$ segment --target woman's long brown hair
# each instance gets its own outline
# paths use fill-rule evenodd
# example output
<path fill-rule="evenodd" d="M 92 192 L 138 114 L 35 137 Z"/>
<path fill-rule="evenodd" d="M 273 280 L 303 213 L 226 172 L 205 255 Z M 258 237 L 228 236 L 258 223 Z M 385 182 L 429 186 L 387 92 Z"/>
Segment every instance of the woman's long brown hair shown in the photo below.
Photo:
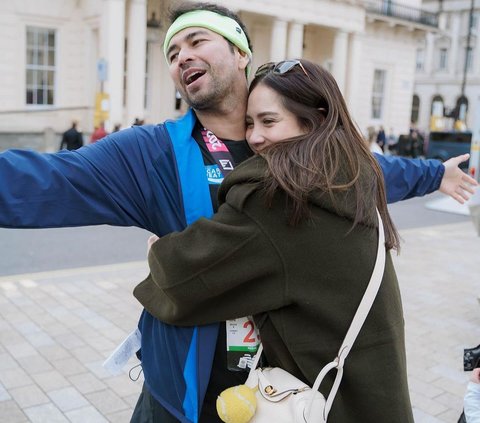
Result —
<path fill-rule="evenodd" d="M 372 214 L 372 200 L 375 202 L 384 223 L 386 243 L 387 248 L 399 249 L 399 235 L 388 213 L 383 174 L 377 161 L 369 150 L 366 143 L 350 116 L 344 99 L 332 75 L 320 66 L 302 59 L 301 62 L 308 76 L 304 72 L 298 65 L 282 75 L 271 71 L 256 76 L 250 86 L 250 93 L 257 85 L 262 84 L 274 90 L 281 97 L 284 107 L 295 115 L 306 134 L 275 144 L 261 152 L 268 164 L 268 173 L 265 179 L 266 199 L 271 201 L 278 189 L 285 191 L 290 203 L 290 224 L 296 224 L 308 216 L 308 195 L 315 190 L 321 190 L 334 199 L 337 192 L 353 190 L 356 206 L 353 227 Z M 367 185 L 360 175 L 370 167 L 374 177 Z"/>

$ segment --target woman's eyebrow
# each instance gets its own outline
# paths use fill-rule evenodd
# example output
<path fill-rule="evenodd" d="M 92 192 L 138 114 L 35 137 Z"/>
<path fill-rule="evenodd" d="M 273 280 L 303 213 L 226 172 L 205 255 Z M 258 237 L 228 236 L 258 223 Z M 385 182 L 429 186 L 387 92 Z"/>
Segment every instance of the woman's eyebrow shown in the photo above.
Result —
<path fill-rule="evenodd" d="M 268 115 L 273 116 L 279 116 L 279 113 L 272 111 L 266 111 L 259 113 L 257 116 L 260 118 Z"/>

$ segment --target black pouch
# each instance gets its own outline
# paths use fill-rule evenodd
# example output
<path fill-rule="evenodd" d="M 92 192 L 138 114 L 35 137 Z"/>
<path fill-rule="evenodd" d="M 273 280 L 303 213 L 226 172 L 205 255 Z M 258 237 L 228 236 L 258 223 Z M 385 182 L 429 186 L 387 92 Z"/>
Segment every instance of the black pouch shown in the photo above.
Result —
<path fill-rule="evenodd" d="M 476 347 L 468 349 L 464 349 L 463 361 L 464 367 L 464 371 L 471 371 L 475 368 L 480 367 L 480 345 L 476 346 Z"/>

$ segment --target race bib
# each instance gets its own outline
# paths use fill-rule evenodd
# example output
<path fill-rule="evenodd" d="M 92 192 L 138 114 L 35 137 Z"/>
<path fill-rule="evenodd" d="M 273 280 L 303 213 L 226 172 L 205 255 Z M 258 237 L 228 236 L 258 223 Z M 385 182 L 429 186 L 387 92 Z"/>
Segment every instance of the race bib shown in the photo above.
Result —
<path fill-rule="evenodd" d="M 244 317 L 226 321 L 227 341 L 227 365 L 229 370 L 236 371 L 248 371 L 251 365 L 258 348 L 260 341 L 259 334 L 252 317 Z"/>

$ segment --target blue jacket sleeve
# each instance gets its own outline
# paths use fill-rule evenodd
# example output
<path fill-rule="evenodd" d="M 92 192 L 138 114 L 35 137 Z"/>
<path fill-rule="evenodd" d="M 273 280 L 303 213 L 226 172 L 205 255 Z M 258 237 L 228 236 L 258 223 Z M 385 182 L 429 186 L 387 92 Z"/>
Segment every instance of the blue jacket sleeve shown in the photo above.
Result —
<path fill-rule="evenodd" d="M 111 135 L 100 142 L 72 151 L 63 151 L 52 154 L 42 154 L 31 151 L 19 150 L 10 150 L 0 154 L 0 227 L 33 228 L 62 227 L 107 224 L 119 226 L 137 226 L 156 232 L 155 219 L 161 219 L 161 205 L 153 189 L 155 182 L 159 190 L 169 182 L 162 181 L 161 171 L 155 168 L 154 163 L 160 161 L 162 152 L 155 134 L 156 130 L 153 126 L 149 128 L 131 128 Z M 165 172 L 168 180 L 172 172 Z M 181 211 L 181 205 L 172 205 Z M 175 188 L 166 187 L 164 191 Z"/>
<path fill-rule="evenodd" d="M 385 180 L 387 203 L 392 203 L 410 198 L 424 195 L 438 190 L 445 171 L 444 165 L 439 160 L 433 160 L 411 159 L 395 156 L 386 156 L 374 153 L 382 169 Z"/>

